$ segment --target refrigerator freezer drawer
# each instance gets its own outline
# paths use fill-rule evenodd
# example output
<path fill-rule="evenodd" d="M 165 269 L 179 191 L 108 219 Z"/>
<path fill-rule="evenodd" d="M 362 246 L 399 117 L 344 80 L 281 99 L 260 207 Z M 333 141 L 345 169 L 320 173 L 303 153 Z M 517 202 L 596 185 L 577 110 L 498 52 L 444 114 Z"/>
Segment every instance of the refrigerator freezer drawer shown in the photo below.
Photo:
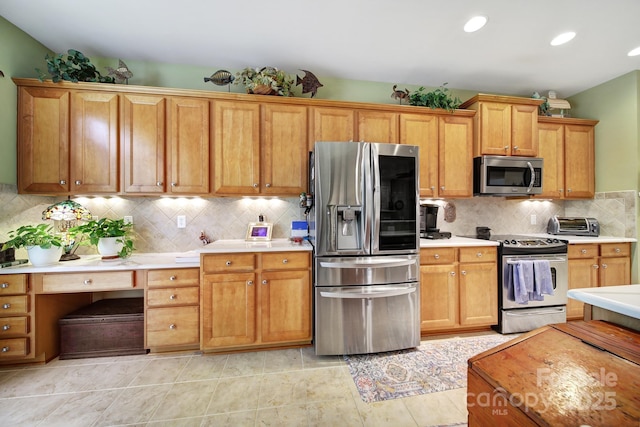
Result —
<path fill-rule="evenodd" d="M 419 284 L 415 282 L 397 285 L 330 287 L 315 287 L 316 308 L 315 331 L 315 350 L 317 355 L 333 355 L 374 353 L 415 347 L 420 344 L 419 305 Z"/>

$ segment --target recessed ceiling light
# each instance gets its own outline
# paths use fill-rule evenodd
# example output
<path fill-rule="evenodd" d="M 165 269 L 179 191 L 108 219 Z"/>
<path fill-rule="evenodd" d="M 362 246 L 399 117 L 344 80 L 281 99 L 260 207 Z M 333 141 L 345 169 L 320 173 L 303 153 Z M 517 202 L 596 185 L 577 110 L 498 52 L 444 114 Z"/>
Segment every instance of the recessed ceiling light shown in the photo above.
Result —
<path fill-rule="evenodd" d="M 640 55 L 640 47 L 638 47 L 634 49 L 630 51 L 629 50 L 628 56 L 636 56 Z"/>
<path fill-rule="evenodd" d="M 564 44 L 568 42 L 573 39 L 576 35 L 576 33 L 574 32 L 567 32 L 560 34 L 553 39 L 550 44 L 553 46 L 556 46 Z"/>
<path fill-rule="evenodd" d="M 473 17 L 469 20 L 467 22 L 464 26 L 464 31 L 467 32 L 473 32 L 477 31 L 483 27 L 486 23 L 487 21 L 487 17 L 483 16 L 477 16 Z"/>

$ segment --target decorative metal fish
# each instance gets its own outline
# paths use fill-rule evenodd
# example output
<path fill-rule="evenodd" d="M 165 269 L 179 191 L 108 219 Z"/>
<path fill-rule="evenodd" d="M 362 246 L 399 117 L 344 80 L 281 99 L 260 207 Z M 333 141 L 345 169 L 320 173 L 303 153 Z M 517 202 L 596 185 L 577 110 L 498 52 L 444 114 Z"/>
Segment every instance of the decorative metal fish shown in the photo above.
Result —
<path fill-rule="evenodd" d="M 114 77 L 116 83 L 124 83 L 128 84 L 128 79 L 132 77 L 133 74 L 125 63 L 119 58 L 119 64 L 117 70 L 110 67 L 106 67 L 108 71 L 108 76 Z"/>
<path fill-rule="evenodd" d="M 219 86 L 230 85 L 235 79 L 234 75 L 228 71 L 221 69 L 212 74 L 210 77 L 204 77 L 204 82 L 211 82 Z M 229 90 L 230 92 L 230 87 Z"/>
<path fill-rule="evenodd" d="M 399 100 L 399 104 L 402 104 L 402 99 L 407 100 L 409 97 L 409 92 L 405 87 L 405 91 L 397 90 L 397 85 L 393 85 L 393 92 L 391 96 L 392 98 L 397 99 Z"/>
<path fill-rule="evenodd" d="M 298 75 L 297 78 L 296 85 L 302 84 L 302 92 L 303 94 L 311 92 L 311 99 L 316 95 L 318 88 L 323 87 L 323 86 L 319 81 L 315 75 L 309 71 L 300 69 L 306 74 L 302 79 Z"/>

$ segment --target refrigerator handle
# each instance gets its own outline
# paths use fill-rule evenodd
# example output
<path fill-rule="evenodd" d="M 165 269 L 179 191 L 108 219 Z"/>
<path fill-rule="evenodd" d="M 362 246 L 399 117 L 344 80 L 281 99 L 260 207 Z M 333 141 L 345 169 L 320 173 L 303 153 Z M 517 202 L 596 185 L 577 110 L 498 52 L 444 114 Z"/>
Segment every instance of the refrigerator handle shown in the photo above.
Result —
<path fill-rule="evenodd" d="M 370 216 L 366 219 L 371 222 L 366 226 L 365 238 L 369 240 L 367 247 L 371 247 L 371 254 L 377 253 L 379 249 L 378 238 L 380 231 L 380 179 L 379 154 L 375 144 L 371 144 L 370 153 L 371 157 L 370 161 L 371 167 L 365 169 L 367 176 L 367 194 L 369 198 L 370 205 Z"/>
<path fill-rule="evenodd" d="M 394 289 L 385 291 L 367 292 L 333 292 L 321 291 L 320 294 L 323 297 L 329 298 L 348 299 L 361 299 L 384 298 L 405 295 L 417 292 L 415 287 L 410 288 L 406 288 Z"/>

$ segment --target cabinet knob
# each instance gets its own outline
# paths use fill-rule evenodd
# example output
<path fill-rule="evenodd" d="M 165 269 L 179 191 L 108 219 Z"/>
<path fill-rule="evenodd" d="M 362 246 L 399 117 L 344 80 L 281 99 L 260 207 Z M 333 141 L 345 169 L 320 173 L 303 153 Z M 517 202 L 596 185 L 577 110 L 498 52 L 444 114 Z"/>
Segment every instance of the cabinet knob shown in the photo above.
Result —
<path fill-rule="evenodd" d="M 287 264 L 288 262 L 288 258 L 287 260 L 286 258 L 282 260 L 283 265 L 284 264 Z"/>
<path fill-rule="evenodd" d="M 504 151 L 507 152 L 509 148 L 508 146 L 504 146 Z"/>
<path fill-rule="evenodd" d="M 176 329 L 176 325 L 174 324 L 170 324 L 169 327 L 169 329 L 174 330 L 172 329 Z"/>
<path fill-rule="evenodd" d="M 435 190 L 435 186 L 431 186 L 430 188 L 433 192 Z"/>
<path fill-rule="evenodd" d="M 445 186 L 441 186 L 440 189 L 442 191 L 446 190 L 445 189 Z"/>
<path fill-rule="evenodd" d="M 604 269 L 608 268 L 607 267 L 607 264 L 604 264 L 603 262 L 602 267 Z"/>
<path fill-rule="evenodd" d="M 9 330 L 12 327 L 8 324 L 4 324 L 6 325 L 3 325 L 2 330 L 5 331 Z"/>
<path fill-rule="evenodd" d="M 257 188 L 259 185 L 260 184 L 254 183 L 253 186 L 255 188 Z"/>
<path fill-rule="evenodd" d="M 435 254 L 434 257 L 435 259 L 439 259 L 440 257 L 440 255 L 439 254 Z"/>
<path fill-rule="evenodd" d="M 263 282 L 262 283 L 263 285 L 267 285 L 268 283 L 269 282 L 265 279 L 261 281 Z"/>
<path fill-rule="evenodd" d="M 614 251 L 616 253 L 620 253 L 621 251 L 621 249 L 619 248 L 615 248 Z"/>
<path fill-rule="evenodd" d="M 156 184 L 156 186 L 162 186 L 163 184 L 163 182 L 159 181 L 157 181 Z"/>
<path fill-rule="evenodd" d="M 229 260 L 225 262 L 226 267 L 227 266 L 229 266 L 233 263 Z"/>
<path fill-rule="evenodd" d="M 457 274 L 453 271 L 451 271 L 450 274 L 451 276 L 455 276 Z"/>
<path fill-rule="evenodd" d="M 587 250 L 586 249 L 582 249 L 581 252 L 582 254 L 586 254 L 587 252 Z"/>
<path fill-rule="evenodd" d="M 483 256 L 482 252 L 477 252 L 476 256 L 478 257 L 482 257 Z"/>
<path fill-rule="evenodd" d="M 516 151 L 520 148 L 518 146 L 514 146 L 513 149 L 513 151 Z"/>
<path fill-rule="evenodd" d="M 592 264 L 594 265 L 592 266 L 594 269 L 598 269 L 600 267 L 596 264 Z"/>
<path fill-rule="evenodd" d="M 61 180 L 58 182 L 62 185 L 66 185 L 67 181 L 66 183 L 66 180 Z"/>
<path fill-rule="evenodd" d="M 177 186 L 177 183 L 176 182 L 172 182 L 171 185 L 173 187 Z"/>
<path fill-rule="evenodd" d="M 173 276 L 170 276 L 169 280 L 174 281 L 177 279 L 175 275 L 171 275 Z"/>
<path fill-rule="evenodd" d="M 461 273 L 462 275 L 466 275 L 467 274 L 466 270 L 462 270 Z"/>
<path fill-rule="evenodd" d="M 2 305 L 3 309 L 7 309 L 11 308 L 11 304 L 10 303 L 6 303 Z"/>
<path fill-rule="evenodd" d="M 4 353 L 9 352 L 10 349 L 9 346 L 5 346 L 3 347 L 2 347 L 1 351 Z"/>
<path fill-rule="evenodd" d="M 90 285 L 92 283 L 92 279 L 87 279 L 83 281 L 84 285 Z"/>
<path fill-rule="evenodd" d="M 169 296 L 170 301 L 171 300 L 174 300 L 178 297 L 174 294 L 173 294 Z"/>
<path fill-rule="evenodd" d="M 569 193 L 573 191 L 570 189 L 567 190 Z"/>
<path fill-rule="evenodd" d="M 81 185 L 82 183 L 82 181 L 80 180 L 75 180 L 75 185 Z"/>
<path fill-rule="evenodd" d="M 253 281 L 251 280 L 249 280 L 246 282 L 248 286 L 252 286 L 253 285 Z"/>
<path fill-rule="evenodd" d="M 9 283 L 5 282 L 1 284 L 0 287 L 0 288 L 5 289 L 7 289 L 9 287 Z"/>
<path fill-rule="evenodd" d="M 268 182 L 266 185 L 267 188 L 270 188 L 271 186 L 270 182 L 269 184 Z"/>

